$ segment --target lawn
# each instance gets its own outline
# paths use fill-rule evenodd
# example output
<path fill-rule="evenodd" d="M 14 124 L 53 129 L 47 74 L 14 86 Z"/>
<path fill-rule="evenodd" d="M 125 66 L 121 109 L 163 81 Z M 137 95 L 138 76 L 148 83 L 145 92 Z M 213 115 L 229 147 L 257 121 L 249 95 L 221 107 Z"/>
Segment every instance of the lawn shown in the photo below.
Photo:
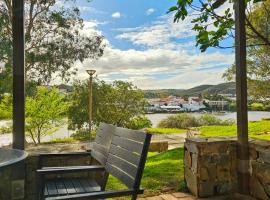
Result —
<path fill-rule="evenodd" d="M 228 126 L 205 126 L 198 128 L 201 133 L 201 136 L 204 137 L 211 137 L 224 136 L 228 136 L 233 137 L 237 135 L 237 129 L 236 125 L 230 125 Z M 249 134 L 250 138 L 254 138 L 261 139 L 270 140 L 270 120 L 261 120 L 263 121 L 253 122 L 249 122 Z"/>
<path fill-rule="evenodd" d="M 188 131 L 185 129 L 169 128 L 146 128 L 148 129 L 144 129 L 148 132 L 154 134 L 170 134 L 185 133 Z"/>
<path fill-rule="evenodd" d="M 185 185 L 183 179 L 184 174 L 183 163 L 183 148 L 179 148 L 171 150 L 159 154 L 157 153 L 149 153 L 144 172 L 143 178 L 141 184 L 142 188 L 147 188 L 144 194 L 146 196 L 156 195 L 162 192 L 167 191 L 177 191 L 185 189 Z M 113 177 L 110 176 L 108 184 L 106 190 L 114 189 L 125 189 L 125 187 Z"/>

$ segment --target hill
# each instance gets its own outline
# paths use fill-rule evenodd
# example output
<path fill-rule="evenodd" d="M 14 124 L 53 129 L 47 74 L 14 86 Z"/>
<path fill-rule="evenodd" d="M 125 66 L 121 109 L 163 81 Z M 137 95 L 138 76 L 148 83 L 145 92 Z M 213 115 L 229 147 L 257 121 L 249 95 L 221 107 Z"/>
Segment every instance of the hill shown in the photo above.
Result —
<path fill-rule="evenodd" d="M 154 98 L 165 97 L 170 95 L 179 96 L 198 96 L 199 94 L 203 94 L 207 93 L 212 94 L 232 94 L 234 95 L 236 91 L 236 87 L 234 82 L 230 82 L 226 83 L 222 83 L 217 85 L 202 85 L 191 88 L 186 90 L 182 89 L 166 89 L 148 90 L 144 90 L 145 96 L 145 98 Z"/>

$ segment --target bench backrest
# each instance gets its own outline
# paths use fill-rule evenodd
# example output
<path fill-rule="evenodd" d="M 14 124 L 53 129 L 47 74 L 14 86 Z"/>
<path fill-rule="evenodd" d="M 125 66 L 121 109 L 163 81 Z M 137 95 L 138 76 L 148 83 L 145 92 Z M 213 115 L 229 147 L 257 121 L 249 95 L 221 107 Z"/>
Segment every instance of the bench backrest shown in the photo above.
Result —
<path fill-rule="evenodd" d="M 98 129 L 97 129 L 95 142 L 93 143 L 93 147 L 91 151 L 91 156 L 96 160 L 102 165 L 105 165 L 106 163 L 107 158 L 109 150 L 113 136 L 116 127 L 112 125 L 104 123 L 101 123 Z"/>
<path fill-rule="evenodd" d="M 116 127 L 109 152 L 108 159 L 105 167 L 107 172 L 114 176 L 130 188 L 140 189 L 139 188 L 142 175 L 151 139 L 151 135 L 145 132 Z"/>

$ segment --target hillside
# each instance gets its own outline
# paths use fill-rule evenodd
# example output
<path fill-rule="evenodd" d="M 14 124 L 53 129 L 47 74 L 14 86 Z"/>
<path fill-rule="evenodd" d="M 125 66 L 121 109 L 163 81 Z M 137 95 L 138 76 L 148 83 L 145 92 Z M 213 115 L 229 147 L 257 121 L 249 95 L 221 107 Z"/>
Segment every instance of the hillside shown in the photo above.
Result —
<path fill-rule="evenodd" d="M 144 90 L 145 94 L 145 98 L 154 98 L 165 97 L 170 95 L 179 96 L 197 96 L 200 94 L 208 93 L 211 94 L 235 94 L 236 91 L 234 82 L 230 82 L 226 83 L 222 83 L 217 85 L 203 85 L 197 86 L 193 88 L 185 90 L 183 89 L 166 89 L 148 90 Z"/>

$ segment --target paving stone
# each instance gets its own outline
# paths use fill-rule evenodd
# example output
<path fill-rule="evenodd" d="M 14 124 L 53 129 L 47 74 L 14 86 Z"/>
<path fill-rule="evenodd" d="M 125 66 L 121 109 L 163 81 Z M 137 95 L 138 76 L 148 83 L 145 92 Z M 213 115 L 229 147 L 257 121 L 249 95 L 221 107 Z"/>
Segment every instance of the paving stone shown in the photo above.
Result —
<path fill-rule="evenodd" d="M 173 193 L 172 195 L 177 198 L 191 197 L 193 196 L 191 195 L 186 193 L 182 193 L 180 192 L 178 193 Z"/>
<path fill-rule="evenodd" d="M 168 200 L 179 200 L 177 198 L 170 194 L 164 194 L 159 196 L 163 198 L 161 199 Z"/>
<path fill-rule="evenodd" d="M 146 200 L 163 200 L 160 196 L 156 196 L 154 197 L 147 197 Z"/>

